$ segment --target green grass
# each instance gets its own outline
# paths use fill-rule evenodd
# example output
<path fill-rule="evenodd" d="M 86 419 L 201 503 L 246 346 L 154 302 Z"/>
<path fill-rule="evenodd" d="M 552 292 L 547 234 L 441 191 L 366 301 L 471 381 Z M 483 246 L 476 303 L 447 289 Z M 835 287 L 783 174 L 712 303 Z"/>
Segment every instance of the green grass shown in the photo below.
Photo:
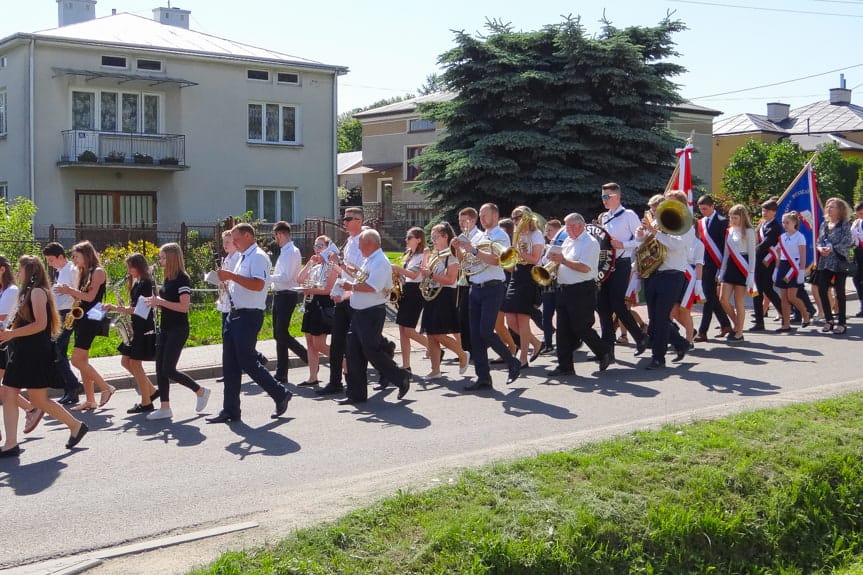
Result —
<path fill-rule="evenodd" d="M 225 554 L 198 574 L 442 574 L 713 574 L 794 575 L 806 573 L 863 574 L 863 393 L 846 397 L 776 410 L 752 412 L 715 421 L 639 433 L 575 449 L 467 472 L 452 485 L 416 493 L 402 493 L 332 523 L 299 531 L 271 548 Z"/>

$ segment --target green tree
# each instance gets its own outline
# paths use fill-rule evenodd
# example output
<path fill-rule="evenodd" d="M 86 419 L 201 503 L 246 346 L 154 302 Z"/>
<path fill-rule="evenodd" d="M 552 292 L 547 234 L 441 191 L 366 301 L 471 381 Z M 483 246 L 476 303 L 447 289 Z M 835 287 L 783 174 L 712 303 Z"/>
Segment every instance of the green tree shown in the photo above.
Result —
<path fill-rule="evenodd" d="M 362 150 L 362 129 L 360 121 L 351 116 L 359 110 L 354 110 L 339 115 L 337 123 L 338 151 L 340 153 Z"/>
<path fill-rule="evenodd" d="M 427 76 L 425 82 L 417 91 L 419 96 L 424 96 L 445 90 L 446 88 L 440 75 L 436 73 L 432 73 Z"/>
<path fill-rule="evenodd" d="M 438 58 L 444 70 L 441 81 L 459 96 L 450 102 L 422 105 L 422 114 L 447 127 L 446 135 L 423 152 L 417 163 L 423 170 L 418 188 L 448 217 L 461 207 L 494 200 L 504 211 L 523 202 L 544 215 L 561 216 L 575 208 L 587 215 L 598 208 L 597 191 L 602 183 L 612 180 L 622 183 L 629 203 L 644 204 L 648 196 L 664 188 L 675 163 L 674 147 L 681 143 L 662 127 L 669 117 L 669 105 L 682 101 L 670 79 L 685 69 L 666 60 L 675 54 L 671 35 L 685 29 L 684 25 L 667 17 L 655 27 L 614 28 L 608 21 L 598 36 L 588 36 L 577 18 L 531 32 L 514 32 L 508 24 L 488 21 L 489 35 L 480 38 L 461 32 L 455 33 L 456 46 Z"/>
<path fill-rule="evenodd" d="M 17 260 L 24 254 L 40 254 L 40 248 L 38 242 L 36 242 L 32 223 L 37 210 L 36 204 L 27 198 L 17 197 L 10 201 L 0 198 L 0 253 L 6 256 L 13 265 L 17 265 Z"/>

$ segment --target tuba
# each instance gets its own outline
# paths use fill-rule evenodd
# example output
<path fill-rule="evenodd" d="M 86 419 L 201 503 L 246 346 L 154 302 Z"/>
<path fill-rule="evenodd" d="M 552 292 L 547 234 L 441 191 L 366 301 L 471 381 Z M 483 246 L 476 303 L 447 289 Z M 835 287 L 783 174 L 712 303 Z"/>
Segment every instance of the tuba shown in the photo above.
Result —
<path fill-rule="evenodd" d="M 645 226 L 670 235 L 683 235 L 693 226 L 693 214 L 686 205 L 676 200 L 665 200 L 657 207 L 655 220 L 645 215 Z M 666 248 L 655 236 L 655 232 L 651 232 L 636 249 L 635 255 L 637 272 L 642 278 L 646 278 L 659 268 L 666 256 L 667 252 Z"/>
<path fill-rule="evenodd" d="M 424 277 L 420 283 L 420 293 L 425 301 L 433 301 L 439 296 L 444 286 L 432 278 L 434 274 L 440 275 L 446 272 L 445 267 L 446 258 L 451 255 L 451 249 L 445 249 L 433 254 L 427 262 L 427 267 L 429 270 L 429 275 Z"/>

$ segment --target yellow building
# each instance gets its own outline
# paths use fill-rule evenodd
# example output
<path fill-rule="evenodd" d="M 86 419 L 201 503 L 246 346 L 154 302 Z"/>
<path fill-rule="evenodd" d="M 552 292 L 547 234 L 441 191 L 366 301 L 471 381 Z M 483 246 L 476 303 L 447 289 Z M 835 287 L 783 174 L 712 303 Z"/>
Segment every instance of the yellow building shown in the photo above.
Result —
<path fill-rule="evenodd" d="M 837 143 L 842 155 L 863 158 L 863 107 L 851 103 L 851 90 L 846 88 L 844 78 L 841 78 L 841 87 L 829 90 L 829 100 L 816 102 L 791 110 L 789 104 L 777 103 L 767 103 L 767 115 L 745 113 L 715 120 L 713 125 L 712 176 L 711 190 L 719 192 L 725 169 L 732 155 L 750 140 L 761 142 L 773 142 L 788 139 L 797 144 L 804 151 L 814 151 L 821 145 Z"/>

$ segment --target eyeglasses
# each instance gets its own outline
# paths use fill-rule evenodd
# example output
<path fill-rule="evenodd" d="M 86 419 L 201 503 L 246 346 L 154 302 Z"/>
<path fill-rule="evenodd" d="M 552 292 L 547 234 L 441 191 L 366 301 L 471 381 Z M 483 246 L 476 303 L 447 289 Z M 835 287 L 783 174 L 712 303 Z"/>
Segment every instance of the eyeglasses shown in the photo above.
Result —
<path fill-rule="evenodd" d="M 342 221 L 345 222 L 356 220 L 360 219 L 358 218 L 347 216 L 346 216 L 342 218 Z"/>
<path fill-rule="evenodd" d="M 515 221 L 519 221 L 523 217 L 520 215 L 516 216 L 513 216 L 512 219 L 515 223 Z"/>
<path fill-rule="evenodd" d="M 616 196 L 618 194 L 602 194 L 601 197 L 602 200 L 607 200 L 611 198 Z"/>
<path fill-rule="evenodd" d="M 321 243 L 315 243 L 314 246 L 315 249 L 325 248 L 325 244 Z"/>

